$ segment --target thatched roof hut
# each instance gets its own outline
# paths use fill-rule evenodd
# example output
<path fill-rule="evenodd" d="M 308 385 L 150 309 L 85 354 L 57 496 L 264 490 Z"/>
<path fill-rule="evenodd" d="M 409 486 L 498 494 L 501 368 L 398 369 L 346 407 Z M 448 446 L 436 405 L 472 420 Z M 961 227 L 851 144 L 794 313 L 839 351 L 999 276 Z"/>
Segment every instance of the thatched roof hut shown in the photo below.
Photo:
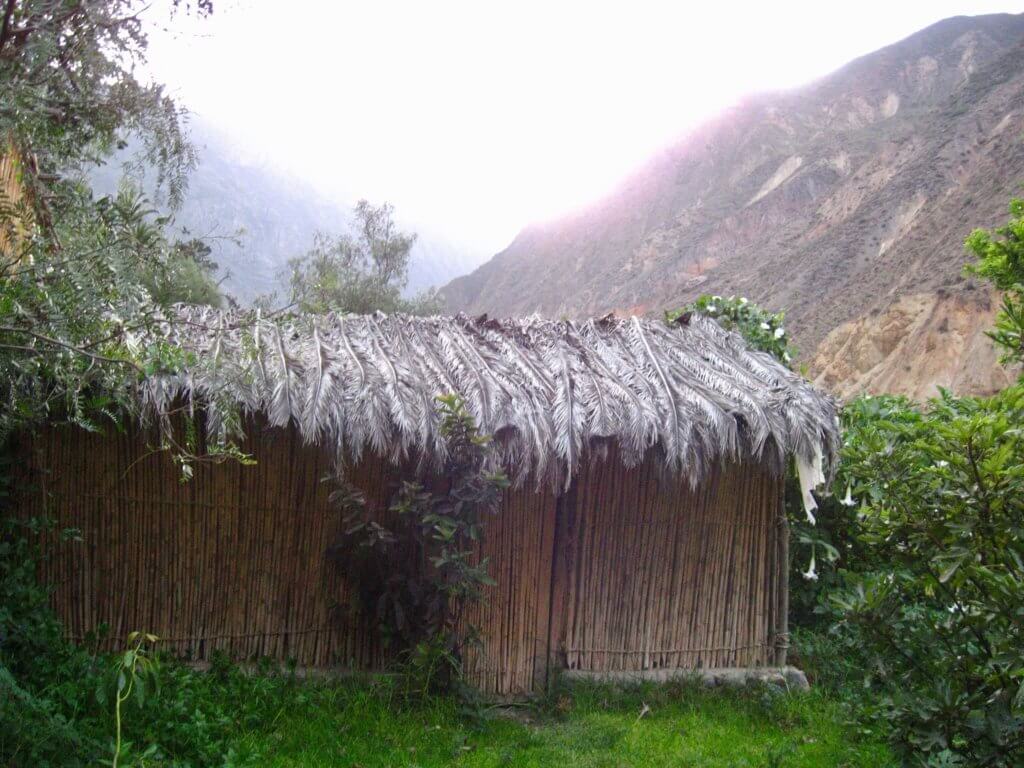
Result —
<path fill-rule="evenodd" d="M 153 375 L 142 386 L 144 413 L 159 416 L 181 402 L 202 404 L 210 434 L 217 435 L 240 406 L 255 467 L 200 466 L 192 483 L 181 486 L 167 457 L 147 454 L 141 433 L 106 438 L 54 430 L 29 445 L 36 470 L 63 468 L 46 481 L 43 495 L 62 523 L 84 529 L 87 550 L 51 561 L 58 585 L 55 601 L 76 636 L 105 621 L 117 632 L 140 628 L 158 633 L 184 652 L 203 657 L 219 647 L 241 654 L 292 656 L 307 665 L 376 666 L 384 659 L 372 636 L 331 623 L 331 608 L 344 600 L 345 588 L 322 557 L 338 523 L 317 480 L 327 471 L 342 471 L 382 506 L 391 488 L 411 467 L 438 465 L 444 449 L 434 397 L 447 392 L 460 394 L 483 431 L 494 435 L 501 459 L 516 482 L 482 546 L 499 584 L 476 618 L 486 642 L 468 670 L 485 689 L 506 693 L 528 690 L 544 680 L 551 665 L 600 670 L 781 664 L 785 653 L 786 551 L 781 494 L 784 467 L 795 456 L 808 485 L 830 474 L 839 442 L 835 403 L 795 374 L 704 317 L 689 314 L 676 324 L 633 318 L 581 322 L 454 317 L 342 316 L 263 318 L 249 314 L 183 308 L 166 338 L 193 355 L 185 373 Z"/>

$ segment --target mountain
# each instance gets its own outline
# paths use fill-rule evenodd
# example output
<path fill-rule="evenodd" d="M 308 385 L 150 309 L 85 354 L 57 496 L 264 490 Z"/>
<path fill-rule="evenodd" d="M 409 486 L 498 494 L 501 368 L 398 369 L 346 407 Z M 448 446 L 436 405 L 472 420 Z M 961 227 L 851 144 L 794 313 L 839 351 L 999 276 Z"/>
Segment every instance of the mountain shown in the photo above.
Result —
<path fill-rule="evenodd" d="M 303 254 L 311 245 L 315 231 L 338 233 L 345 231 L 351 219 L 351 205 L 344 205 L 321 194 L 310 185 L 234 148 L 230 141 L 201 120 L 194 120 L 189 128 L 199 153 L 199 165 L 190 176 L 188 190 L 182 206 L 173 214 L 176 228 L 207 237 L 224 279 L 225 290 L 243 302 L 281 287 L 280 273 L 289 258 Z M 419 233 L 410 259 L 408 293 L 438 286 L 463 273 L 482 261 L 472 249 L 455 244 L 449 239 L 402 219 L 401 210 L 395 214 L 401 228 Z M 128 150 L 89 174 L 95 188 L 106 195 L 116 190 L 123 174 L 124 162 L 132 158 Z"/>
<path fill-rule="evenodd" d="M 964 237 L 974 228 L 1006 222 L 1008 201 L 1024 180 L 1024 14 L 950 18 L 858 60 L 803 89 L 751 97 L 652 159 L 603 200 L 569 217 L 525 228 L 503 253 L 442 289 L 452 309 L 503 315 L 536 312 L 554 316 L 655 312 L 687 302 L 702 293 L 743 295 L 774 310 L 785 310 L 794 340 L 818 381 L 840 393 L 885 390 L 925 397 L 941 385 L 972 392 L 991 391 L 1007 381 L 983 332 L 994 312 L 992 293 L 962 275 Z"/>

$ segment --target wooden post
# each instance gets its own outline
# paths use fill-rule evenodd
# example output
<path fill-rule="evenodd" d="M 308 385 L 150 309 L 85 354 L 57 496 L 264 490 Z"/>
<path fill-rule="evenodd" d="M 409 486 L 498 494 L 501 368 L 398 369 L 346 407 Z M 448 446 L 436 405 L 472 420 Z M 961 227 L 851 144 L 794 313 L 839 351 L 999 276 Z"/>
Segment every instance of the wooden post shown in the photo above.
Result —
<path fill-rule="evenodd" d="M 780 667 L 785 666 L 789 644 L 788 619 L 789 597 L 789 527 L 785 502 L 785 475 L 783 475 L 780 484 L 776 531 L 777 543 L 777 581 L 778 585 L 775 633 L 775 665 Z"/>

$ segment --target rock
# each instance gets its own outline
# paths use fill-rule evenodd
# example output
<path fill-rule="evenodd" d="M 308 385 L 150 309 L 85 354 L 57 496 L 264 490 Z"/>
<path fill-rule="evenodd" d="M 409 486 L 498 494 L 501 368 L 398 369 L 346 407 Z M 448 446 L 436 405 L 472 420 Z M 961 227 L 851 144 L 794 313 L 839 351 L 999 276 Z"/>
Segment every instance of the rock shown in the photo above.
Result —
<path fill-rule="evenodd" d="M 902 394 L 917 400 L 937 396 L 939 387 L 951 389 L 954 393 L 987 395 L 1006 387 L 1016 378 L 1016 371 L 999 365 L 993 344 L 984 332 L 993 326 L 998 299 L 991 291 L 977 290 L 967 296 L 940 291 L 903 296 L 884 311 L 867 313 L 833 330 L 820 345 L 810 364 L 811 370 L 816 372 L 815 383 L 844 398 L 863 393 L 875 394 L 882 393 Z"/>
<path fill-rule="evenodd" d="M 807 679 L 802 671 L 794 667 L 779 667 L 699 669 L 659 669 L 639 671 L 623 671 L 566 670 L 562 675 L 569 680 L 588 680 L 627 684 L 644 682 L 665 683 L 675 680 L 697 680 L 709 687 L 741 687 L 753 684 L 764 684 L 776 686 L 790 690 L 807 691 L 810 687 Z"/>

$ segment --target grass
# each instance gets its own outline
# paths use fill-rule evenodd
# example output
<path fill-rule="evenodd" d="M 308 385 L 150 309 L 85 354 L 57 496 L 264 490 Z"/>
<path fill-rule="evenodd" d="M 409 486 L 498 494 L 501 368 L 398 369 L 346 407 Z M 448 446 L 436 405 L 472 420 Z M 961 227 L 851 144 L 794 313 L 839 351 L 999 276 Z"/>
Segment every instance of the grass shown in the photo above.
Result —
<path fill-rule="evenodd" d="M 351 768 L 458 766 L 541 766 L 607 768 L 634 766 L 789 768 L 820 766 L 885 768 L 897 764 L 880 737 L 854 722 L 828 684 L 805 695 L 764 687 L 709 690 L 685 679 L 659 686 L 616 687 L 592 684 L 564 686 L 529 707 L 466 706 L 451 698 L 426 700 L 411 706 L 396 692 L 400 677 L 303 680 L 269 662 L 243 668 L 220 656 L 203 672 L 166 658 L 160 670 L 160 690 L 128 703 L 123 724 L 127 747 L 119 764 L 123 766 L 232 766 L 347 766 Z M 12 708 L 0 673 L 0 765 L 71 768 L 110 763 L 114 708 L 95 693 L 108 684 L 110 660 L 73 648 L 44 658 L 45 670 L 25 678 L 43 681 L 23 690 Z"/>
<path fill-rule="evenodd" d="M 232 751 L 267 766 L 429 767 L 434 766 L 540 766 L 612 768 L 623 766 L 737 766 L 795 768 L 815 766 L 882 767 L 897 764 L 884 744 L 865 735 L 846 722 L 842 706 L 820 693 L 792 694 L 761 688 L 742 690 L 707 690 L 685 683 L 617 689 L 606 686 L 580 685 L 565 689 L 538 707 L 466 713 L 452 700 L 438 700 L 416 706 L 398 706 L 382 687 L 321 682 L 304 684 L 271 721 L 239 736 Z"/>

